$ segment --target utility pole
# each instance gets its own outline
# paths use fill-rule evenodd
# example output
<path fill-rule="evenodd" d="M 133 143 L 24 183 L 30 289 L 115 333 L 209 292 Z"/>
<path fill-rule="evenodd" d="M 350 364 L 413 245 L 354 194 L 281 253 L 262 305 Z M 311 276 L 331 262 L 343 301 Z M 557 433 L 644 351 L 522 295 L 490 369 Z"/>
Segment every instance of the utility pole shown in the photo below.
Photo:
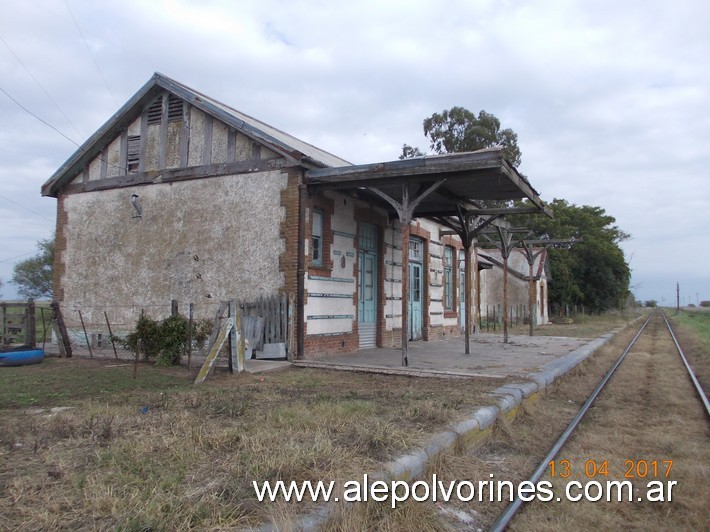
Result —
<path fill-rule="evenodd" d="M 680 300 L 679 289 L 679 285 L 678 281 L 676 285 L 676 289 L 677 295 L 676 293 L 677 304 L 676 313 L 679 313 L 680 309 Z"/>

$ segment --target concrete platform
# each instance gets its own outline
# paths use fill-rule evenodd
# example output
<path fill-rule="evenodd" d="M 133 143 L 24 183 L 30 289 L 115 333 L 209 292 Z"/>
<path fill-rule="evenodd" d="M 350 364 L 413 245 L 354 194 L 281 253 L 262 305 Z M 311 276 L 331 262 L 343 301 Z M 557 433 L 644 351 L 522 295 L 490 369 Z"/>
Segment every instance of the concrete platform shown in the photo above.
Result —
<path fill-rule="evenodd" d="M 294 362 L 295 366 L 408 375 L 412 376 L 464 378 L 481 377 L 495 378 L 526 377 L 531 380 L 533 374 L 565 364 L 572 354 L 592 342 L 592 338 L 556 337 L 546 336 L 510 335 L 506 345 L 501 334 L 479 333 L 471 338 L 471 355 L 464 355 L 464 337 L 454 336 L 441 340 L 409 342 L 409 367 L 401 366 L 401 349 L 383 348 L 364 349 L 354 353 L 324 356 L 320 358 Z M 245 361 L 246 372 L 257 373 L 290 367 L 291 362 L 249 359 Z M 113 350 L 109 346 L 93 350 L 94 357 L 101 359 L 114 358 Z M 75 356 L 89 357 L 88 348 L 74 346 Z M 196 353 L 193 357 L 193 367 L 199 367 L 205 359 Z M 132 359 L 133 354 L 119 349 L 119 359 Z M 47 344 L 46 349 L 48 353 L 58 352 L 55 345 Z M 217 363 L 218 367 L 226 366 L 226 359 L 221 356 Z M 187 362 L 183 356 L 183 366 Z"/>
<path fill-rule="evenodd" d="M 320 367 L 332 369 L 346 369 L 360 371 L 373 371 L 424 376 L 481 377 L 502 378 L 516 376 L 526 376 L 541 369 L 552 361 L 562 358 L 592 341 L 588 338 L 511 335 L 507 344 L 503 343 L 503 336 L 483 333 L 475 336 L 471 342 L 471 355 L 464 354 L 464 341 L 462 337 L 453 337 L 441 340 L 410 342 L 408 356 L 409 364 L 406 368 L 401 365 L 401 350 L 389 348 L 364 349 L 354 353 L 328 356 L 316 359 L 295 362 L 294 365 L 302 367 Z"/>
<path fill-rule="evenodd" d="M 278 370 L 290 367 L 291 363 L 287 361 L 269 360 L 249 359 L 245 361 L 245 371 L 252 374 Z"/>

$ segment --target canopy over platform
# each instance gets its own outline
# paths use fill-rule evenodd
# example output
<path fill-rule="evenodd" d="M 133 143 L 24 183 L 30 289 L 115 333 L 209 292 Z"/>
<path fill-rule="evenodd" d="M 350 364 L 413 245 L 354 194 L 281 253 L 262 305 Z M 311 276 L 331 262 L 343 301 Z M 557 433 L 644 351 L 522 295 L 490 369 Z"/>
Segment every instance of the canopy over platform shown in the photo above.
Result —
<path fill-rule="evenodd" d="M 390 201 L 383 198 L 383 194 L 401 205 L 405 194 L 414 201 L 425 191 L 438 183 L 438 187 L 425 197 L 420 198 L 412 212 L 412 218 L 425 217 L 460 216 L 459 208 L 471 213 L 477 210 L 476 200 L 505 200 L 528 199 L 534 212 L 543 212 L 549 215 L 549 211 L 527 179 L 503 158 L 503 148 L 491 148 L 473 152 L 438 155 L 379 163 L 307 170 L 305 181 L 310 190 L 336 190 L 349 191 L 373 201 L 393 214 L 399 214 Z M 485 214 L 484 208 L 475 214 Z"/>
<path fill-rule="evenodd" d="M 408 296 L 409 224 L 416 218 L 430 218 L 448 227 L 461 238 L 465 251 L 465 294 L 471 294 L 471 271 L 470 250 L 476 235 L 504 214 L 541 212 L 551 217 L 551 211 L 547 208 L 526 178 L 504 159 L 503 148 L 497 147 L 471 152 L 431 156 L 380 163 L 308 170 L 305 174 L 305 184 L 310 191 L 337 190 L 354 194 L 387 210 L 391 218 L 398 218 L 402 229 L 402 366 L 408 366 Z M 526 208 L 483 208 L 479 202 L 489 200 L 505 201 L 527 199 L 529 204 Z M 465 352 L 469 353 L 471 321 L 467 304 L 464 308 Z"/>

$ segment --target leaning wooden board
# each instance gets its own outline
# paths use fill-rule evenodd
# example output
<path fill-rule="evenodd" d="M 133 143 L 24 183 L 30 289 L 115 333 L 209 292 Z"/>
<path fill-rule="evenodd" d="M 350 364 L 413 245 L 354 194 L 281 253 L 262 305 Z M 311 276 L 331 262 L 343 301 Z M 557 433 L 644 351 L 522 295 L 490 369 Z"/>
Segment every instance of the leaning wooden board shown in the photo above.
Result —
<path fill-rule="evenodd" d="M 230 317 L 222 323 L 216 339 L 203 365 L 194 382 L 194 384 L 201 384 L 205 379 L 214 365 L 218 354 L 225 342 L 230 332 L 234 326 L 234 320 Z"/>

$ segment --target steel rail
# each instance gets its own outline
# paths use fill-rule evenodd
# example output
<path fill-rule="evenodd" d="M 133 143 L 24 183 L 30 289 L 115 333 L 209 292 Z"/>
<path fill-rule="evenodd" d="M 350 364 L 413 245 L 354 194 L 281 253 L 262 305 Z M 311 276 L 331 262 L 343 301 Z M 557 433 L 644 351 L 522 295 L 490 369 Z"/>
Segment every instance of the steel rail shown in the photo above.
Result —
<path fill-rule="evenodd" d="M 541 462 L 528 480 L 534 484 L 538 481 L 546 470 L 549 464 L 561 449 L 577 426 L 589 409 L 594 401 L 602 390 L 638 339 L 648 324 L 655 314 L 655 312 L 648 317 L 632 340 L 591 394 L 578 412 Z M 500 532 L 504 530 L 507 525 L 521 507 L 524 501 L 516 496 L 490 528 L 490 532 Z"/>
<path fill-rule="evenodd" d="M 697 392 L 706 409 L 706 413 L 710 416 L 710 403 L 703 389 L 687 359 L 677 339 L 667 318 L 663 312 L 660 312 L 664 320 L 681 358 L 687 370 L 691 380 L 694 385 Z"/>

